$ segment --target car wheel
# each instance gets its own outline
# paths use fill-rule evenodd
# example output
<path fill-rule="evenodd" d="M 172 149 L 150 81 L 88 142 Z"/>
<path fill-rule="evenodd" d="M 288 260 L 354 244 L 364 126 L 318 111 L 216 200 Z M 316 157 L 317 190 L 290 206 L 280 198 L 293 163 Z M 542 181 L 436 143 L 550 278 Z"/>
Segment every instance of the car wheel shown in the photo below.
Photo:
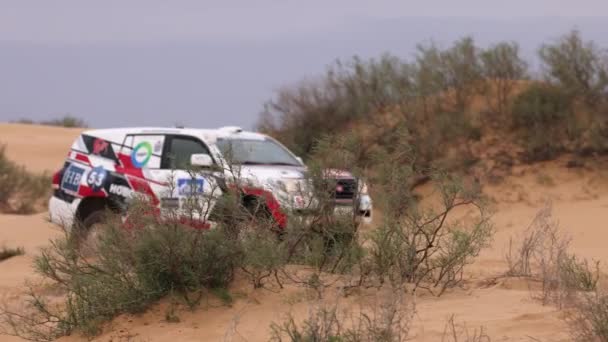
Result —
<path fill-rule="evenodd" d="M 106 212 L 98 210 L 90 214 L 84 219 L 78 233 L 77 239 L 78 247 L 83 256 L 88 257 L 94 255 L 97 251 L 101 233 L 104 228 L 104 225 L 106 221 Z"/>

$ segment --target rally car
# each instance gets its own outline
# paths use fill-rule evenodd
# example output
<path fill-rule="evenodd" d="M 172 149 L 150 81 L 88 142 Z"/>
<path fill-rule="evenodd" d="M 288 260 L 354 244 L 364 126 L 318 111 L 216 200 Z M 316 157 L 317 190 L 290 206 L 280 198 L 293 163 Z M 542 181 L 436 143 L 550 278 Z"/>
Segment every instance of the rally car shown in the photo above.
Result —
<path fill-rule="evenodd" d="M 98 223 L 105 211 L 109 209 L 119 212 L 126 210 L 130 199 L 137 194 L 144 194 L 158 212 L 162 215 L 163 210 L 183 210 L 187 199 L 194 195 L 205 199 L 191 221 L 208 226 L 213 223 L 214 206 L 230 185 L 236 182 L 244 200 L 258 199 L 280 228 L 285 227 L 289 214 L 301 212 L 310 207 L 312 201 L 303 194 L 302 189 L 306 187 L 305 173 L 306 167 L 301 160 L 276 140 L 263 134 L 244 131 L 237 127 L 225 127 L 216 129 L 164 128 L 145 128 L 92 129 L 82 133 L 73 143 L 63 166 L 53 177 L 53 194 L 49 202 L 49 212 L 51 221 L 69 229 L 78 223 L 85 227 Z M 335 191 L 333 197 L 336 209 L 350 210 L 365 222 L 370 222 L 372 213 L 372 201 L 367 192 L 367 186 L 346 171 L 330 170 L 326 174 L 335 180 Z M 193 167 L 204 171 L 192 174 Z"/>

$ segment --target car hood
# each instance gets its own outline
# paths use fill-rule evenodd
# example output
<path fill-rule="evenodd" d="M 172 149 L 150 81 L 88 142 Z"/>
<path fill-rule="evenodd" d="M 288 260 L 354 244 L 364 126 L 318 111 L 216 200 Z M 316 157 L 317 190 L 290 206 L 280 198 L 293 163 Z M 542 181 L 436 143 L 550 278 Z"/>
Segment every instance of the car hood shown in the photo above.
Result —
<path fill-rule="evenodd" d="M 304 174 L 306 171 L 306 167 L 296 166 L 281 166 L 259 165 L 244 165 L 240 167 L 240 177 L 244 179 L 248 179 L 262 181 L 273 179 L 299 179 L 304 178 Z"/>
<path fill-rule="evenodd" d="M 304 166 L 283 166 L 261 165 L 242 165 L 240 168 L 240 177 L 244 179 L 249 179 L 263 182 L 267 180 L 282 179 L 300 179 L 305 178 L 305 174 L 308 169 Z M 327 170 L 327 176 L 330 178 L 353 178 L 352 174 L 349 172 L 341 170 Z"/>

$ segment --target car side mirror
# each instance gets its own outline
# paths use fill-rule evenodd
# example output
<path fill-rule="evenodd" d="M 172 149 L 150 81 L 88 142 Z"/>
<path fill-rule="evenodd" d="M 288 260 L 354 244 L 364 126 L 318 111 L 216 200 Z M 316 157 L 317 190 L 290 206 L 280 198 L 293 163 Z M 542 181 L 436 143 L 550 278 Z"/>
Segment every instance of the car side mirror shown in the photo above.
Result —
<path fill-rule="evenodd" d="M 190 164 L 193 166 L 205 167 L 209 167 L 213 166 L 213 161 L 210 155 L 206 154 L 192 154 L 190 160 Z"/>
<path fill-rule="evenodd" d="M 296 158 L 299 162 L 303 164 L 303 159 L 301 157 L 297 156 L 296 157 Z"/>

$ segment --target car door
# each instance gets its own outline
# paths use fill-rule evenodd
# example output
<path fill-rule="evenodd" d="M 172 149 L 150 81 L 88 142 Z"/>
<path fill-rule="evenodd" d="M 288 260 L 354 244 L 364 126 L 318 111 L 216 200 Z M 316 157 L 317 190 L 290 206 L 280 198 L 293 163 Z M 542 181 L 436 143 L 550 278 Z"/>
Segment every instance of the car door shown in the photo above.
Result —
<path fill-rule="evenodd" d="M 176 214 L 183 218 L 202 221 L 206 221 L 218 198 L 222 192 L 218 184 L 213 168 L 204 169 L 199 167 L 195 167 L 190 164 L 192 154 L 206 154 L 211 155 L 209 149 L 200 139 L 191 136 L 177 135 L 166 135 L 161 161 L 160 168 L 156 173 L 155 178 L 166 183 L 166 190 L 160 194 L 160 204 L 161 212 Z"/>

